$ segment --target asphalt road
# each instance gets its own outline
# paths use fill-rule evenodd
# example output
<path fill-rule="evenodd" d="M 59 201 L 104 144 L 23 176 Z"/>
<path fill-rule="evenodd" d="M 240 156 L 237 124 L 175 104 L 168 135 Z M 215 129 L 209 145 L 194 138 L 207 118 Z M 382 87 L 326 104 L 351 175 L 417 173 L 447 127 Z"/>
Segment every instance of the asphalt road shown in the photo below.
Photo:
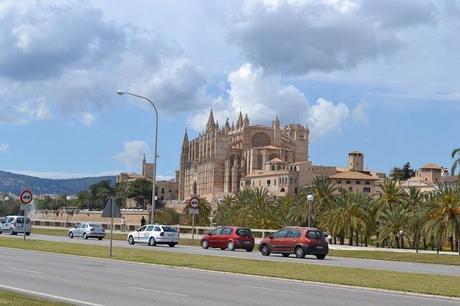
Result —
<path fill-rule="evenodd" d="M 458 305 L 459 301 L 394 293 L 388 293 L 369 290 L 320 285 L 273 279 L 177 268 L 172 268 L 107 260 L 102 260 L 73 256 L 12 249 L 0 248 L 0 288 L 14 289 L 46 296 L 52 296 L 74 304 L 91 305 L 251 305 L 397 305 Z"/>
<path fill-rule="evenodd" d="M 460 266 L 403 262 L 379 260 L 338 257 L 329 256 L 324 260 L 318 260 L 313 256 L 308 256 L 304 259 L 299 260 L 292 255 L 286 259 L 280 255 L 273 254 L 268 257 L 263 256 L 257 251 L 249 253 L 244 250 L 239 250 L 231 252 L 218 249 L 211 249 L 205 250 L 199 247 L 180 245 L 180 244 L 173 248 L 166 245 L 151 247 L 145 244 L 136 244 L 133 246 L 128 245 L 127 241 L 121 241 L 113 240 L 113 247 L 137 248 L 145 250 L 152 250 L 191 254 L 208 255 L 250 259 L 291 262 L 300 262 L 310 264 L 351 267 L 408 272 L 424 273 L 460 276 Z M 67 237 L 33 234 L 26 239 L 35 239 L 59 242 L 65 242 L 107 246 L 109 245 L 109 240 L 105 239 L 101 241 L 94 239 L 85 240 L 80 238 L 71 239 Z M 1 235 L 0 237 L 22 239 L 22 236 Z"/>

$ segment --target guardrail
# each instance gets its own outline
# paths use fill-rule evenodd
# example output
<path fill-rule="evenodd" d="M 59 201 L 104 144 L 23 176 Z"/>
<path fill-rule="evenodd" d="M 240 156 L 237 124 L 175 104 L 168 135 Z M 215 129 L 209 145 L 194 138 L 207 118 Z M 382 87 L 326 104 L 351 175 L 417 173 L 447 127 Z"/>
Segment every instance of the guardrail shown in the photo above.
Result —
<path fill-rule="evenodd" d="M 66 228 L 70 228 L 82 222 L 75 222 L 77 221 L 67 222 L 55 220 L 32 220 L 32 224 L 36 226 L 62 227 Z M 277 231 L 277 229 L 251 229 L 251 230 L 255 238 L 264 238 L 269 234 Z M 202 235 L 215 228 L 215 227 L 194 226 L 194 234 L 198 235 Z M 193 226 L 179 225 L 175 225 L 176 228 L 178 228 L 181 234 L 192 234 Z M 128 231 L 133 231 L 140 227 L 139 225 L 128 225 L 127 223 L 126 227 Z M 94 222 L 97 223 L 102 224 L 103 227 L 107 229 L 110 225 L 110 223 L 98 222 Z M 121 224 L 114 224 L 114 230 L 118 231 L 121 230 Z"/>

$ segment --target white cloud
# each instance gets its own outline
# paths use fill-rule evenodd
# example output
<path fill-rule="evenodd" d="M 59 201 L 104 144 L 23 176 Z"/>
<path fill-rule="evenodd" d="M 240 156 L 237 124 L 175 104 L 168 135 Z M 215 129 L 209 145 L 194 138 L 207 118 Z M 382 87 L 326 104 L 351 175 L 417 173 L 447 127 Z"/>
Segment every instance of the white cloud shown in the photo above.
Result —
<path fill-rule="evenodd" d="M 10 145 L 6 143 L 0 143 L 0 154 L 3 153 L 4 153 L 9 149 Z"/>
<path fill-rule="evenodd" d="M 80 178 L 91 177 L 110 176 L 114 176 L 120 173 L 122 171 L 115 170 L 111 171 L 107 171 L 92 173 L 65 172 L 61 172 L 39 171 L 17 170 L 5 170 L 5 171 L 14 173 L 42 178 L 53 179 L 61 179 Z"/>
<path fill-rule="evenodd" d="M 312 138 L 315 138 L 323 136 L 330 132 L 335 130 L 340 131 L 341 127 L 346 121 L 349 117 L 350 112 L 348 107 L 343 103 L 334 104 L 333 102 L 325 100 L 324 98 L 319 98 L 316 104 L 311 107 L 309 114 L 308 124 L 310 128 Z"/>
<path fill-rule="evenodd" d="M 145 141 L 131 141 L 123 143 L 124 150 L 115 157 L 120 163 L 124 164 L 127 169 L 131 170 L 138 169 L 142 159 L 143 155 L 148 152 L 148 147 Z"/>
<path fill-rule="evenodd" d="M 83 112 L 85 113 L 80 114 L 79 118 L 83 125 L 87 127 L 88 127 L 92 126 L 95 120 L 95 119 L 94 115 L 88 112 Z"/>
<path fill-rule="evenodd" d="M 234 17 L 229 26 L 231 41 L 240 47 L 247 59 L 266 68 L 268 71 L 285 74 L 301 75 L 314 71 L 324 71 L 343 70 L 355 67 L 360 63 L 374 60 L 395 52 L 404 46 L 404 32 L 412 26 L 434 23 L 435 6 L 423 1 L 406 1 L 388 0 L 384 1 L 362 0 L 353 1 L 349 0 L 272 0 L 249 0 L 244 2 L 241 14 Z"/>
<path fill-rule="evenodd" d="M 230 87 L 228 91 L 228 99 L 221 97 L 215 99 L 212 107 L 215 118 L 220 122 L 220 126 L 225 123 L 225 118 L 235 119 L 240 111 L 248 114 L 252 123 L 269 123 L 278 115 L 283 122 L 308 124 L 313 137 L 321 137 L 330 132 L 339 130 L 349 117 L 350 110 L 347 105 L 341 103 L 335 104 L 320 97 L 315 104 L 311 105 L 304 93 L 294 86 L 282 84 L 280 78 L 265 73 L 263 68 L 246 63 L 236 70 L 230 73 L 227 79 Z M 193 114 L 189 119 L 188 123 L 190 127 L 196 130 L 204 129 L 210 110 L 204 110 Z"/>
<path fill-rule="evenodd" d="M 370 121 L 370 120 L 366 112 L 369 108 L 369 104 L 363 101 L 359 103 L 352 109 L 351 114 L 354 121 L 361 124 L 368 125 Z"/>
<path fill-rule="evenodd" d="M 111 20 L 106 20 L 102 11 L 89 5 L 87 1 L 64 0 L 57 3 L 53 1 L 34 1 L 20 2 L 12 0 L 5 0 L 0 6 L 0 89 L 0 110 L 6 109 L 16 120 L 0 114 L 0 123 L 23 122 L 23 118 L 38 120 L 50 119 L 52 113 L 69 114 L 79 114 L 96 111 L 100 109 L 111 109 L 118 100 L 115 95 L 115 89 L 132 90 L 140 94 L 146 94 L 154 98 L 158 108 L 171 114 L 181 113 L 203 103 L 205 80 L 197 66 L 192 62 L 176 43 L 164 41 L 154 32 L 128 24 L 120 25 Z M 83 120 L 83 125 L 89 121 Z"/>

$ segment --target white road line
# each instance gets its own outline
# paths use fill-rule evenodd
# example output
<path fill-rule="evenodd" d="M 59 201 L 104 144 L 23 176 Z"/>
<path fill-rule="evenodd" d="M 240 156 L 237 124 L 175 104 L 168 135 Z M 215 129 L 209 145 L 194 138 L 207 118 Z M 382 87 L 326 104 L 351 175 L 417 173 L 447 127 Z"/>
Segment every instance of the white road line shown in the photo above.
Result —
<path fill-rule="evenodd" d="M 132 289 L 147 291 L 152 292 L 166 294 L 171 295 L 184 297 L 188 297 L 190 295 L 184 294 L 173 292 L 161 290 L 152 289 L 148 288 L 136 287 L 129 287 Z"/>
<path fill-rule="evenodd" d="M 271 291 L 281 292 L 293 294 L 302 294 L 299 292 L 286 290 L 270 288 L 266 287 L 253 286 L 247 285 L 243 285 L 242 287 L 254 289 L 258 289 L 262 290 Z"/>
<path fill-rule="evenodd" d="M 92 306 L 105 306 L 102 304 L 98 304 L 84 301 L 65 297 L 48 294 L 43 292 L 39 292 L 31 290 L 24 289 L 0 284 L 0 288 L 13 291 L 42 297 L 50 299 L 58 300 L 75 304 L 85 305 Z"/>
<path fill-rule="evenodd" d="M 36 271 L 32 270 L 26 269 L 21 268 L 9 267 L 9 269 L 23 272 L 37 274 L 43 274 L 43 272 Z"/>

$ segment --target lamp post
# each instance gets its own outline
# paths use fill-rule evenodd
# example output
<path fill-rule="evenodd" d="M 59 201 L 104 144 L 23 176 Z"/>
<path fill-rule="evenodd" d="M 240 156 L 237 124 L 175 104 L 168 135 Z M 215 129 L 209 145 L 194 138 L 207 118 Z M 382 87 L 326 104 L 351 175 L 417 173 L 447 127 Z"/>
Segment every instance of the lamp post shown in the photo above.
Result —
<path fill-rule="evenodd" d="M 158 129 L 158 114 L 157 109 L 155 105 L 151 100 L 146 97 L 128 92 L 118 91 L 117 92 L 118 95 L 129 95 L 145 100 L 151 104 L 154 110 L 155 114 L 155 119 L 156 123 L 155 128 L 154 151 L 154 159 L 153 176 L 152 181 L 153 179 L 152 200 L 152 205 L 150 217 L 150 221 L 151 223 L 155 223 L 155 204 L 156 206 L 155 199 L 156 180 L 157 158 L 157 151 Z"/>
<path fill-rule="evenodd" d="M 313 194 L 309 193 L 307 194 L 308 210 L 308 227 L 311 227 L 311 205 L 314 199 L 314 198 Z"/>
<path fill-rule="evenodd" d="M 397 233 L 399 234 L 400 243 L 400 247 L 402 250 L 403 246 L 403 237 L 404 233 L 403 230 L 401 230 Z"/>

